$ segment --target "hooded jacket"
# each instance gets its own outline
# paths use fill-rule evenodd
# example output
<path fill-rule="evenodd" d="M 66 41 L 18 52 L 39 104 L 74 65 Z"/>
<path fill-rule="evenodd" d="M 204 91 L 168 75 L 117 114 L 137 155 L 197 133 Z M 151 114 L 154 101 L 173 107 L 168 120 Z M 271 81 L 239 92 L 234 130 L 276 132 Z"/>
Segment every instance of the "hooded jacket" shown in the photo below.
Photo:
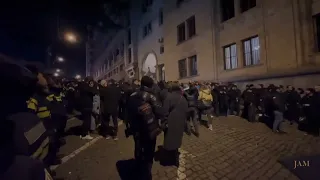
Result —
<path fill-rule="evenodd" d="M 213 102 L 211 101 L 213 101 L 213 97 L 211 93 L 211 90 L 209 89 L 203 89 L 205 90 L 200 90 L 199 93 L 198 100 L 209 101 Z"/>

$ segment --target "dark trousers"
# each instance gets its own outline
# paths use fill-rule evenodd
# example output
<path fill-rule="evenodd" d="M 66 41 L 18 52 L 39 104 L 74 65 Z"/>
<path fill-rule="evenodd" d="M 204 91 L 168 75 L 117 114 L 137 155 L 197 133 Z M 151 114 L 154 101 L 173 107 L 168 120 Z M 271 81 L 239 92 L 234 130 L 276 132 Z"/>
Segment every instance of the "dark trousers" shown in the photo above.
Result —
<path fill-rule="evenodd" d="M 103 113 L 102 116 L 102 120 L 101 125 L 103 130 L 101 131 L 103 131 L 103 135 L 107 135 L 107 130 L 111 129 L 110 128 L 110 116 L 112 119 L 113 123 L 112 136 L 117 136 L 118 128 L 118 112 L 114 112 L 116 113 Z"/>
<path fill-rule="evenodd" d="M 144 180 L 151 180 L 152 178 L 152 170 L 153 160 L 155 153 L 156 139 L 148 139 L 144 137 L 147 137 L 140 134 L 136 133 L 135 132 L 134 139 L 135 146 L 134 153 L 135 159 L 139 165 L 138 167 L 140 167 L 142 178 Z"/>
<path fill-rule="evenodd" d="M 192 122 L 193 125 L 196 133 L 199 133 L 198 122 L 197 118 L 196 117 L 198 112 L 196 108 L 192 107 L 190 107 L 188 113 L 186 125 L 187 127 L 187 131 L 189 132 L 191 131 L 191 127 L 190 123 Z"/>
<path fill-rule="evenodd" d="M 82 121 L 83 119 L 82 128 L 82 136 L 85 136 L 89 134 L 91 123 L 91 113 L 92 115 L 91 111 L 82 111 Z"/>
<path fill-rule="evenodd" d="M 52 119 L 56 122 L 56 134 L 58 138 L 60 138 L 64 136 L 67 120 L 67 116 L 65 115 L 66 116 L 62 115 L 52 115 Z"/>
<path fill-rule="evenodd" d="M 291 123 L 298 122 L 299 117 L 300 113 L 300 110 L 298 105 L 294 104 L 292 105 L 288 105 L 287 108 L 288 108 L 286 113 L 286 117 Z"/>
<path fill-rule="evenodd" d="M 235 115 L 239 116 L 240 111 L 240 107 L 239 102 L 235 101 L 237 100 L 233 100 L 228 104 L 230 104 L 229 108 L 230 112 L 230 115 Z"/>

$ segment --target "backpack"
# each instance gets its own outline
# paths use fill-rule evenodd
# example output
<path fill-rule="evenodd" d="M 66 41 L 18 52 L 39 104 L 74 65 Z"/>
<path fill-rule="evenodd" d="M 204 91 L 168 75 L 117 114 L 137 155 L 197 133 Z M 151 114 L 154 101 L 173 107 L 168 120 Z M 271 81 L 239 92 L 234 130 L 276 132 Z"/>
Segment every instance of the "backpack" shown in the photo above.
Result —
<path fill-rule="evenodd" d="M 139 98 L 140 100 L 139 104 L 137 107 L 137 111 L 142 121 L 142 125 L 149 138 L 152 139 L 156 138 L 162 131 L 160 127 L 159 121 L 156 118 L 153 112 L 152 106 L 147 102 L 141 98 Z M 141 97 L 142 97 L 142 94 L 138 93 L 136 94 Z"/>

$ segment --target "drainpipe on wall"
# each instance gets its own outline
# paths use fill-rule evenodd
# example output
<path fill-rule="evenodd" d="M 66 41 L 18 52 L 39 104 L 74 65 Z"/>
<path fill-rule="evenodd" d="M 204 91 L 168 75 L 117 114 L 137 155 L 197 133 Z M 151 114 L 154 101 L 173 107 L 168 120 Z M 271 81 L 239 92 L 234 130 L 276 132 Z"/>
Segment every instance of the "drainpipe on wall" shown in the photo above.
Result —
<path fill-rule="evenodd" d="M 215 58 L 213 60 L 214 77 L 214 81 L 217 81 L 218 79 L 218 70 L 217 66 L 218 56 L 219 58 L 217 51 L 218 31 L 217 33 L 218 27 L 216 26 L 218 26 L 216 22 L 217 20 L 215 16 L 215 13 L 216 11 L 218 15 L 217 8 L 218 7 L 220 7 L 219 1 L 215 1 L 217 2 L 217 6 L 215 6 L 214 1 L 216 0 L 210 0 L 211 4 L 211 10 L 212 8 L 211 17 L 211 22 L 212 36 L 211 40 L 212 38 L 211 44 L 212 42 L 212 50 L 213 56 L 211 57 Z"/>
<path fill-rule="evenodd" d="M 265 6 L 264 1 L 260 1 L 261 3 L 262 14 L 263 28 L 264 35 L 265 39 L 264 44 L 265 57 L 266 67 L 266 72 L 268 72 L 269 67 L 267 51 L 267 45 L 268 45 L 267 41 L 268 37 L 266 29 L 266 25 L 265 16 L 267 16 L 267 12 L 265 10 Z"/>

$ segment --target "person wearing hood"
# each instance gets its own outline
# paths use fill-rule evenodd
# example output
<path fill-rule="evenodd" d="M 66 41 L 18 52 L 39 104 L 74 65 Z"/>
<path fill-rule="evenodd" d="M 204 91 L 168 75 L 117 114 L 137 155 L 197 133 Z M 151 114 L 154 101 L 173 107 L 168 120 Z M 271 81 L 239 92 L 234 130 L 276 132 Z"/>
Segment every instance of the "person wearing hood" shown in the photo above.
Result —
<path fill-rule="evenodd" d="M 102 103 L 103 108 L 102 111 L 102 124 L 101 122 L 103 135 L 107 139 L 111 139 L 111 135 L 114 140 L 118 140 L 117 136 L 118 130 L 118 115 L 119 105 L 122 97 L 121 90 L 119 87 L 117 87 L 116 83 L 112 78 L 109 82 L 108 86 L 104 88 L 100 91 L 100 96 Z M 112 119 L 113 123 L 113 127 L 111 128 L 109 124 L 110 122 L 110 116 Z M 111 134 L 107 134 L 109 129 L 113 129 Z"/>
<path fill-rule="evenodd" d="M 145 76 L 141 78 L 141 87 L 134 92 L 129 96 L 127 105 L 128 115 L 128 127 L 134 140 L 134 153 L 135 159 L 138 164 L 137 169 L 142 177 L 136 179 L 141 179 L 152 180 L 152 168 L 155 151 L 157 137 L 162 131 L 160 126 L 159 121 L 165 124 L 165 114 L 163 109 L 162 104 L 157 98 L 154 93 L 152 88 L 154 83 L 152 78 Z"/>
<path fill-rule="evenodd" d="M 200 104 L 201 102 L 200 109 L 207 117 L 208 119 L 208 126 L 209 130 L 213 131 L 212 127 L 213 113 L 212 101 L 213 103 L 213 97 L 211 93 L 211 89 L 207 86 L 202 85 L 200 88 L 198 98 Z"/>

